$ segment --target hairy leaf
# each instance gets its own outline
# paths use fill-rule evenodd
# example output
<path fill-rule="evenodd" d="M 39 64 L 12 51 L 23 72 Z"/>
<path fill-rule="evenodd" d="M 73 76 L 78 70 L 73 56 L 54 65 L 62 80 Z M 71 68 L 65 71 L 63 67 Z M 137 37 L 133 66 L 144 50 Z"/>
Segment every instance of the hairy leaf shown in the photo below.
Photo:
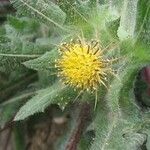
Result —
<path fill-rule="evenodd" d="M 122 82 L 123 80 L 123 84 L 115 81 L 112 83 L 111 88 L 106 98 L 106 103 L 104 108 L 100 107 L 97 113 L 97 116 L 95 121 L 96 129 L 96 137 L 94 142 L 91 148 L 91 150 L 99 150 L 99 149 L 103 150 L 107 150 L 111 149 L 113 150 L 126 149 L 130 149 L 134 147 L 135 149 L 136 150 L 136 145 L 137 143 L 132 142 L 131 145 L 127 144 L 129 139 L 126 140 L 123 136 L 127 134 L 132 135 L 136 131 L 137 131 L 136 127 L 134 128 L 133 128 L 140 119 L 138 110 L 136 106 L 131 103 L 135 103 L 134 102 L 132 98 L 128 96 L 131 88 L 132 88 L 132 85 L 133 79 L 131 79 L 131 74 L 134 78 L 135 71 L 137 67 L 138 68 L 137 66 L 133 67 L 133 64 L 132 66 L 129 70 L 125 70 L 120 77 Z M 145 135 L 141 135 L 136 137 L 141 143 L 139 147 L 143 144 L 145 140 Z M 127 87 L 126 83 L 128 83 L 127 80 L 131 81 L 129 87 Z M 122 90 L 121 89 L 125 90 L 124 93 L 119 94 Z M 123 107 L 123 103 L 126 103 L 126 107 L 125 104 Z M 135 139 L 134 135 L 132 138 Z M 126 81 L 125 79 L 126 77 L 127 79 Z M 120 100 L 121 102 L 117 101 Z"/>
<path fill-rule="evenodd" d="M 144 43 L 149 45 L 150 43 L 150 35 L 149 37 L 150 31 L 150 1 L 148 0 L 144 0 L 140 1 L 140 0 L 138 2 L 138 7 L 137 5 L 138 10 L 137 15 L 136 33 L 138 41 L 139 42 L 143 41 Z"/>
<path fill-rule="evenodd" d="M 136 22 L 137 6 L 138 0 L 124 0 L 124 2 L 121 14 L 120 26 L 118 30 L 118 35 L 121 40 L 124 40 L 128 38 L 132 38 L 134 37 Z"/>
<path fill-rule="evenodd" d="M 43 22 L 48 25 L 52 25 L 53 24 L 58 27 L 62 29 L 65 29 L 62 26 L 63 22 L 64 23 L 66 16 L 64 12 L 58 6 L 52 2 L 48 0 L 32 0 L 34 1 L 28 0 L 11 0 L 12 4 L 15 6 L 18 11 L 19 14 L 28 15 L 31 17 L 33 17 L 38 20 Z"/>
<path fill-rule="evenodd" d="M 28 61 L 24 62 L 24 65 L 29 68 L 36 70 L 42 70 L 40 71 L 45 70 L 49 70 L 54 69 L 55 65 L 54 67 L 55 59 L 57 59 L 59 55 L 58 54 L 58 50 L 56 49 L 55 49 L 51 50 L 52 51 L 46 53 L 42 56 L 36 59 L 35 59 Z"/>
<path fill-rule="evenodd" d="M 115 79 L 112 83 L 107 95 L 106 96 L 106 104 L 104 104 L 99 108 L 95 122 L 96 128 L 96 137 L 94 142 L 91 148 L 91 150 L 100 150 L 98 149 L 105 150 L 113 149 L 111 150 L 128 149 L 132 149 L 134 148 L 136 150 L 137 146 L 139 148 L 146 140 L 146 139 L 145 135 L 141 135 L 136 137 L 135 142 L 134 142 L 129 145 L 127 144 L 125 139 L 122 137 L 127 133 L 131 136 L 134 132 L 135 136 L 137 131 L 138 133 L 137 125 L 138 121 L 139 123 L 142 118 L 141 119 L 140 114 L 138 107 L 137 107 L 132 95 L 130 93 L 133 88 L 133 83 L 136 75 L 142 64 L 143 63 L 143 65 L 148 62 L 146 58 L 143 62 L 139 61 L 133 64 L 128 65 L 128 67 L 124 68 L 124 71 L 119 75 L 120 81 L 120 82 Z"/>
<path fill-rule="evenodd" d="M 38 91 L 37 95 L 35 96 L 31 99 L 22 107 L 21 107 L 14 120 L 16 121 L 18 120 L 22 120 L 36 113 L 42 112 L 51 104 L 58 104 L 63 110 L 66 105 L 67 105 L 69 101 L 71 101 L 75 99 L 76 95 L 73 89 L 72 88 L 68 89 L 68 88 L 61 84 L 56 82 L 55 84 L 48 88 Z"/>

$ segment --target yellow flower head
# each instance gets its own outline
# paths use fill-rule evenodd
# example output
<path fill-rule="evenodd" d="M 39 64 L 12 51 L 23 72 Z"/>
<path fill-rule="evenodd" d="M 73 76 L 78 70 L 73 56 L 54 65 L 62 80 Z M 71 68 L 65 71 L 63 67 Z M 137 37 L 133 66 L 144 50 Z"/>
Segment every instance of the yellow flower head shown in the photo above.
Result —
<path fill-rule="evenodd" d="M 108 60 L 104 60 L 103 53 L 99 46 L 99 43 L 95 41 L 90 42 L 90 43 L 78 41 L 79 42 L 71 42 L 67 44 L 62 44 L 60 48 L 61 56 L 59 60 L 57 60 L 57 65 L 56 65 L 59 69 L 59 76 L 62 77 L 64 82 L 76 88 L 79 88 L 85 90 L 96 90 L 99 84 L 101 84 L 105 85 L 106 75 L 107 77 L 108 71 L 111 71 L 110 65 L 110 61 Z"/>

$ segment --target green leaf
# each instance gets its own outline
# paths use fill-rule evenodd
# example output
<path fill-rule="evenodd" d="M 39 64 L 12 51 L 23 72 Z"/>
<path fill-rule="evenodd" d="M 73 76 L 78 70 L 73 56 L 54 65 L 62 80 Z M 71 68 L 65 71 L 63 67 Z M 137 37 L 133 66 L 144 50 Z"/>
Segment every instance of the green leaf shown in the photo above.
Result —
<path fill-rule="evenodd" d="M 100 118 L 99 116 L 99 121 L 96 123 L 100 123 L 96 125 L 97 133 L 98 134 L 95 139 L 95 141 L 91 148 L 91 150 L 119 150 L 121 149 L 126 150 L 133 149 L 131 150 L 136 150 L 142 146 L 146 140 L 146 136 L 145 134 L 135 133 L 132 131 L 132 124 L 130 125 L 124 121 L 118 121 L 117 117 L 114 121 L 112 115 L 109 120 L 101 116 Z M 130 128 L 131 130 L 127 132 L 127 129 Z M 106 116 L 106 113 L 105 111 L 105 114 L 101 114 Z M 107 115 L 111 115 L 112 114 L 107 113 Z M 110 116 L 107 116 L 108 117 Z"/>
<path fill-rule="evenodd" d="M 54 67 L 55 59 L 57 59 L 59 55 L 59 54 L 57 49 L 54 49 L 49 52 L 46 52 L 45 54 L 40 57 L 36 59 L 30 60 L 23 63 L 26 67 L 36 70 L 41 70 L 41 71 L 45 70 L 49 70 L 49 72 L 52 68 L 53 70 L 55 66 Z"/>
<path fill-rule="evenodd" d="M 150 150 L 150 118 L 149 120 L 150 116 L 150 111 L 149 108 L 147 112 L 146 110 L 146 112 L 142 114 L 143 119 L 141 123 L 141 127 L 142 127 L 140 131 L 142 133 L 146 135 L 147 135 L 147 142 L 145 143 L 147 150 Z"/>
<path fill-rule="evenodd" d="M 138 124 L 141 120 L 140 112 L 134 100 L 134 98 L 131 93 L 133 89 L 133 83 L 137 73 L 138 73 L 139 69 L 145 65 L 148 61 L 146 57 L 145 60 L 141 61 L 142 60 L 134 60 L 136 61 L 125 67 L 123 72 L 122 70 L 120 74 L 119 75 L 120 80 L 119 82 L 117 78 L 112 82 L 111 86 L 105 98 L 105 104 L 102 100 L 99 105 L 99 107 L 95 121 L 96 135 L 95 141 L 94 142 L 91 148 L 91 150 L 106 150 L 113 149 L 111 150 L 130 149 L 136 149 L 143 145 L 146 140 L 146 139 L 145 135 L 136 133 L 138 132 L 138 127 L 137 129 Z M 131 135 L 126 139 L 122 136 L 127 134 Z M 131 139 L 135 141 L 128 144 Z"/>
<path fill-rule="evenodd" d="M 67 105 L 69 101 L 74 100 L 74 99 L 76 96 L 76 92 L 71 88 L 66 87 L 60 83 L 57 83 L 56 81 L 56 83 L 51 86 L 51 87 L 38 91 L 37 95 L 35 96 L 31 99 L 22 107 L 20 109 L 15 117 L 14 121 L 22 120 L 36 113 L 42 112 L 51 104 L 57 104 L 63 109 L 64 109 L 66 105 Z"/>
<path fill-rule="evenodd" d="M 106 25 L 107 29 L 113 37 L 118 39 L 117 33 L 120 21 L 120 18 L 117 19 L 107 23 Z"/>
<path fill-rule="evenodd" d="M 58 4 L 63 11 L 67 14 L 66 22 L 70 24 L 80 24 L 87 21 L 86 18 L 89 16 L 88 11 L 90 10 L 88 4 L 87 6 L 87 2 L 85 2 L 78 0 L 60 0 L 62 1 L 58 1 Z"/>
<path fill-rule="evenodd" d="M 138 2 L 137 9 L 138 7 L 137 17 L 136 32 L 138 42 L 142 42 L 141 41 L 148 45 L 150 44 L 150 39 L 149 35 L 150 31 L 150 1 L 148 0 L 144 0 L 140 1 L 140 0 Z"/>
<path fill-rule="evenodd" d="M 10 15 L 8 20 L 9 20 L 5 25 L 5 35 L 0 35 L 0 66 L 1 66 L 7 70 L 7 72 L 10 71 L 20 68 L 21 69 L 23 65 L 20 64 L 23 62 L 29 60 L 29 59 L 38 57 L 39 55 L 36 54 L 40 54 L 48 50 L 48 48 L 43 46 L 38 47 L 40 46 L 38 44 L 34 43 L 33 39 L 37 37 L 38 33 L 37 29 L 39 29 L 39 24 L 34 21 L 35 20 L 24 18 L 20 18 L 10 17 Z"/>
<path fill-rule="evenodd" d="M 16 0 L 11 0 L 12 4 L 14 5 L 17 10 L 17 11 L 19 14 L 28 15 L 28 16 L 39 20 L 40 21 L 41 21 L 48 25 L 54 24 L 56 26 L 62 29 L 65 29 L 62 26 L 63 22 L 64 23 L 66 16 L 64 12 L 58 6 L 52 2 L 48 0 Z"/>
<path fill-rule="evenodd" d="M 121 14 L 120 26 L 118 30 L 118 35 L 121 41 L 122 40 L 126 40 L 128 38 L 132 38 L 134 37 L 136 22 L 137 10 L 137 6 L 138 0 L 124 0 L 124 2 Z"/>

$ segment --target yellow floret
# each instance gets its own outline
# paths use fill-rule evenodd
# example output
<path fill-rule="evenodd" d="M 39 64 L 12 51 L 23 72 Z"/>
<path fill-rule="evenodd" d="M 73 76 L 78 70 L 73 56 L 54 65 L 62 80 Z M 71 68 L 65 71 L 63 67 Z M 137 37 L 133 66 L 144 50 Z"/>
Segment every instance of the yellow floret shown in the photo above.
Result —
<path fill-rule="evenodd" d="M 105 81 L 108 69 L 108 61 L 104 61 L 103 54 L 100 48 L 99 47 L 98 42 L 93 42 L 89 43 L 91 44 L 78 42 L 74 43 L 72 42 L 68 44 L 63 44 L 60 49 L 61 51 L 61 56 L 59 60 L 57 62 L 57 66 L 59 69 L 59 76 L 61 76 L 62 77 L 64 82 L 78 88 L 87 89 L 85 90 L 97 89 L 97 87 L 99 84 L 103 84 L 105 85 L 104 81 Z"/>

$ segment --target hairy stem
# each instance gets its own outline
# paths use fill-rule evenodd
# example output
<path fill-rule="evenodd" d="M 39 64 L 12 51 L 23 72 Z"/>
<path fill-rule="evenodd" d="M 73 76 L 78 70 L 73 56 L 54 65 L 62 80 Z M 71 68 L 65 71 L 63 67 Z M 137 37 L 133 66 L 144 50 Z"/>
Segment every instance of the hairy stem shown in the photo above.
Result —
<path fill-rule="evenodd" d="M 81 106 L 80 112 L 77 120 L 77 124 L 76 126 L 71 134 L 70 138 L 67 145 L 65 149 L 68 150 L 77 150 L 78 143 L 80 142 L 80 139 L 84 130 L 85 129 L 90 118 L 91 110 L 91 105 L 87 103 L 83 103 Z"/>

